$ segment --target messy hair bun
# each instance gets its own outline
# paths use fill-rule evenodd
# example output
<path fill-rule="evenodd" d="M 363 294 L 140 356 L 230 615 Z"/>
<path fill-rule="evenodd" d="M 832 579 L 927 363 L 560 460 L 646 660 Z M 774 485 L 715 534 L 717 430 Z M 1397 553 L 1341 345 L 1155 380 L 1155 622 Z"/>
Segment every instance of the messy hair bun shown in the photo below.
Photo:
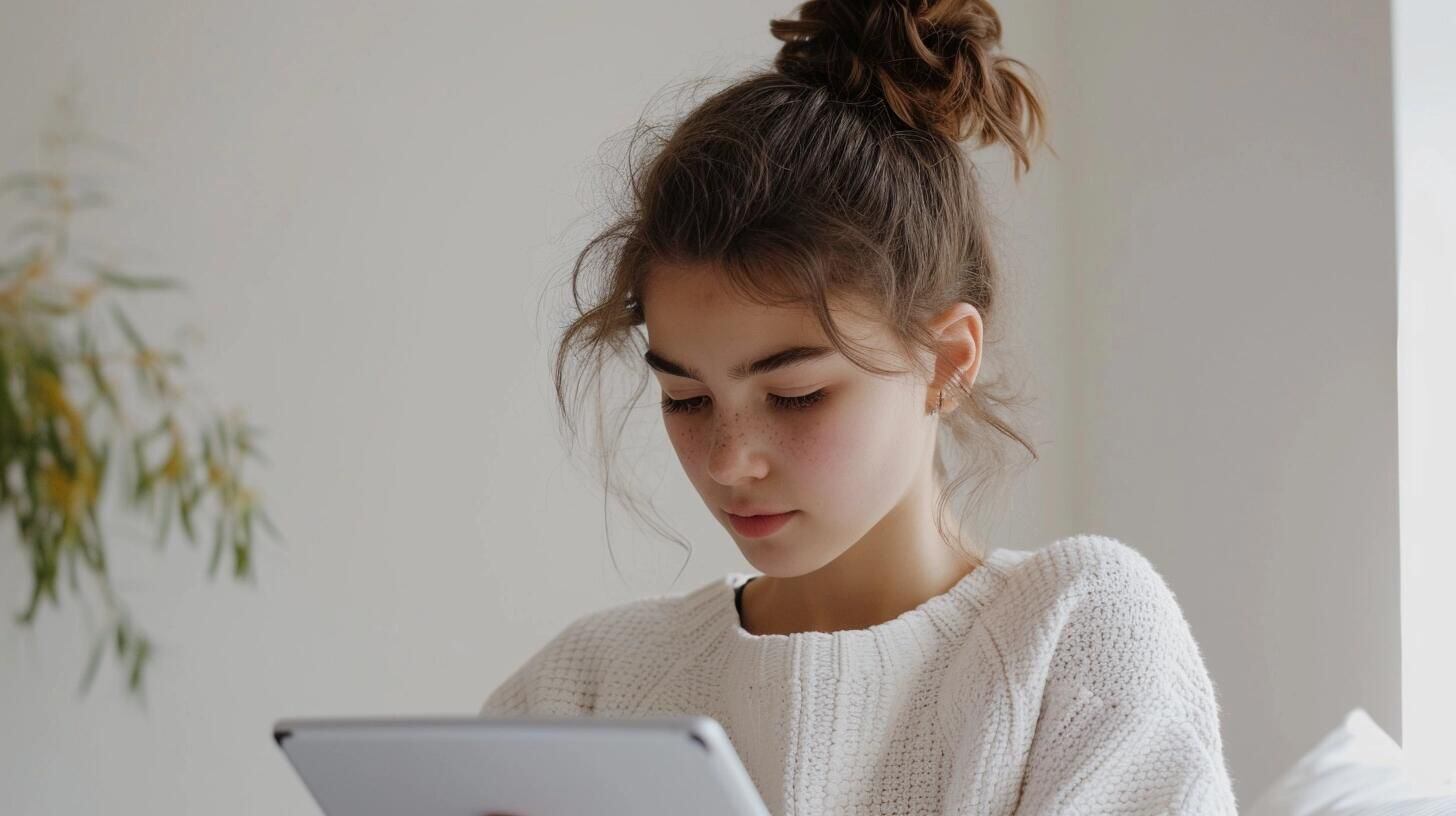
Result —
<path fill-rule="evenodd" d="M 958 142 L 974 137 L 981 146 L 1003 141 L 1014 155 L 1019 170 L 1029 168 L 1032 143 L 1043 137 L 1045 113 L 1028 83 L 1014 69 L 1030 70 L 1021 61 L 997 53 L 1002 31 L 998 14 L 986 0 L 811 0 L 797 7 L 798 19 L 773 19 L 770 24 L 771 35 L 784 42 L 773 65 L 783 75 L 825 85 L 836 96 L 853 102 L 882 99 L 895 116 L 909 126 L 929 131 Z"/>

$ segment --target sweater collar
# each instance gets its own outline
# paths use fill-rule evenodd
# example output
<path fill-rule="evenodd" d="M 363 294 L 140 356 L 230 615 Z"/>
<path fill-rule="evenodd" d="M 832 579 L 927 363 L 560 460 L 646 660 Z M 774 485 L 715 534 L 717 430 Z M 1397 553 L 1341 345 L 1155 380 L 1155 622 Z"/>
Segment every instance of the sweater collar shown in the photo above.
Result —
<path fill-rule="evenodd" d="M 742 627 L 735 601 L 736 589 L 759 574 L 743 572 L 729 573 L 704 588 L 705 611 L 721 624 L 730 640 L 748 646 L 823 645 L 846 647 L 856 644 L 873 644 L 877 641 L 959 637 L 968 629 L 976 614 L 999 590 L 1009 569 L 1031 553 L 1023 550 L 997 549 L 987 554 L 979 565 L 949 589 L 892 619 L 866 628 L 826 632 L 810 631 L 787 634 L 753 634 Z"/>

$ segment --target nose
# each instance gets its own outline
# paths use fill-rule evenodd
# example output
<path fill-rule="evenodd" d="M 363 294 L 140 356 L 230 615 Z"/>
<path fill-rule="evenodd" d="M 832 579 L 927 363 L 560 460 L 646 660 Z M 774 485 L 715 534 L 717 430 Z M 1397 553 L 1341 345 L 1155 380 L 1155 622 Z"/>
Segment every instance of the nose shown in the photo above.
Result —
<path fill-rule="evenodd" d="M 768 462 L 749 417 L 736 413 L 717 420 L 714 424 L 711 449 L 707 461 L 707 468 L 712 478 L 724 485 L 734 485 L 746 479 L 761 479 L 766 475 Z"/>

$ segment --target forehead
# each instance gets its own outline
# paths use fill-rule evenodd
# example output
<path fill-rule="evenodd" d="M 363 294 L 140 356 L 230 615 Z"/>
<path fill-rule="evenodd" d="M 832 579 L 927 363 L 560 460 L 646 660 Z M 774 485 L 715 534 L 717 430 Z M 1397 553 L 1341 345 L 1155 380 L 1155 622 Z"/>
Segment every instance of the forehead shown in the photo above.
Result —
<path fill-rule="evenodd" d="M 747 347 L 790 344 L 831 345 L 823 327 L 808 306 L 795 304 L 770 306 L 754 302 L 731 288 L 726 273 L 710 264 L 677 265 L 657 264 L 647 274 L 640 294 L 651 345 L 677 350 L 721 347 L 730 343 L 738 352 Z M 830 298 L 830 311 L 839 332 L 851 341 L 877 348 L 885 348 L 886 329 L 860 309 L 853 309 L 845 299 Z"/>
<path fill-rule="evenodd" d="M 720 341 L 728 338 L 779 340 L 787 339 L 819 342 L 827 340 L 818 320 L 806 307 L 796 304 L 769 306 L 748 300 L 730 286 L 723 271 L 707 265 L 659 265 L 647 276 L 640 294 L 648 331 L 654 340 L 661 339 L 664 343 L 695 338 L 711 337 Z M 844 329 L 843 319 L 836 314 L 837 323 Z"/>

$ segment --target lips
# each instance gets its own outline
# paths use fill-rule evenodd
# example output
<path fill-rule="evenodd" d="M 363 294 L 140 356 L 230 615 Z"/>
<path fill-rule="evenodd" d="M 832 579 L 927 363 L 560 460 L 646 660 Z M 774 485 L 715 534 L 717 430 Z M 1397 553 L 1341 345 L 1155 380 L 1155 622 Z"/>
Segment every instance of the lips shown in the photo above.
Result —
<path fill-rule="evenodd" d="M 779 531 L 795 517 L 798 511 L 789 511 L 784 513 L 743 516 L 729 513 L 730 523 L 739 534 L 749 538 L 761 538 L 769 536 Z"/>

